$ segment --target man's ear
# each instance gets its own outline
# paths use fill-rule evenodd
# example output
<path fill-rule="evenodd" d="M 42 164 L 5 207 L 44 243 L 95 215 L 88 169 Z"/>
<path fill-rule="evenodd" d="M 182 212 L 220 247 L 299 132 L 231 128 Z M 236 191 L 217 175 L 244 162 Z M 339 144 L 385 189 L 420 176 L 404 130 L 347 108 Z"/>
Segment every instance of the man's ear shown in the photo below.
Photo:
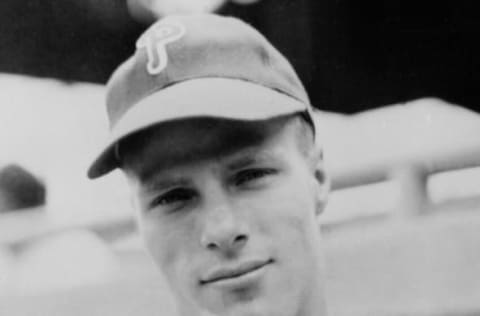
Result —
<path fill-rule="evenodd" d="M 316 215 L 319 216 L 324 210 L 328 201 L 328 197 L 330 192 L 331 182 L 329 177 L 325 170 L 323 155 L 321 148 L 317 148 L 313 150 L 311 159 L 311 171 L 313 174 L 315 185 L 315 193 L 316 207 Z"/>

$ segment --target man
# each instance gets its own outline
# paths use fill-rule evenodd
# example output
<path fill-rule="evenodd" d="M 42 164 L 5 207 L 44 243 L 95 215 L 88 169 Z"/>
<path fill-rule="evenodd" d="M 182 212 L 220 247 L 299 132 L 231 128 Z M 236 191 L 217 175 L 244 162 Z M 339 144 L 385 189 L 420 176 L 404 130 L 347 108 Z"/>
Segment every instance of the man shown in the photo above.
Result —
<path fill-rule="evenodd" d="M 328 187 L 322 166 L 321 152 L 315 145 L 314 126 L 308 97 L 299 79 L 286 59 L 254 29 L 239 20 L 212 15 L 170 16 L 151 26 L 138 40 L 136 53 L 114 73 L 108 84 L 107 109 L 112 129 L 109 144 L 89 169 L 89 177 L 94 178 L 120 167 L 131 185 L 138 224 L 148 250 L 168 281 L 176 298 L 181 315 L 318 316 L 325 315 L 323 262 L 317 218 L 324 208 Z"/>

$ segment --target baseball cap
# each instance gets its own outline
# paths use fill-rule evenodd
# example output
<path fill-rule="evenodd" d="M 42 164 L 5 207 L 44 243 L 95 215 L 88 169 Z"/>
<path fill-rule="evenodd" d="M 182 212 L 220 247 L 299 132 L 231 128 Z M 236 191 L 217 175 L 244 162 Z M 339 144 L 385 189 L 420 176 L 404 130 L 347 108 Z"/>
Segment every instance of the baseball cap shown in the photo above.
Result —
<path fill-rule="evenodd" d="M 88 177 L 92 179 L 103 175 L 118 167 L 120 162 L 116 148 L 119 141 L 137 132 L 169 121 L 199 117 L 223 118 L 237 120 L 262 120 L 294 113 L 304 113 L 308 121 L 313 125 L 310 102 L 307 93 L 293 68 L 283 55 L 269 43 L 265 37 L 252 27 L 239 19 L 211 14 L 168 16 L 153 24 L 141 35 L 136 43 L 136 52 L 113 73 L 107 84 L 106 108 L 110 126 L 110 135 L 105 146 L 88 170 Z"/>

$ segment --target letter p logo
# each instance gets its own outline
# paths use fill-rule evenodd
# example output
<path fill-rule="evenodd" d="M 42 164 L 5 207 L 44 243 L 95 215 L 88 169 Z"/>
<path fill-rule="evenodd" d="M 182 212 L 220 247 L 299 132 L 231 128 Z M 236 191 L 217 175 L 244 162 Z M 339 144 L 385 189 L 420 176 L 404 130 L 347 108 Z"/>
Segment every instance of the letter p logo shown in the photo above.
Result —
<path fill-rule="evenodd" d="M 166 49 L 166 44 L 173 42 L 181 38 L 185 33 L 185 27 L 181 24 L 169 22 L 160 22 L 152 27 L 140 37 L 136 43 L 136 49 L 145 48 L 146 50 L 148 60 L 146 68 L 149 74 L 154 75 L 158 74 L 167 66 L 168 60 Z"/>

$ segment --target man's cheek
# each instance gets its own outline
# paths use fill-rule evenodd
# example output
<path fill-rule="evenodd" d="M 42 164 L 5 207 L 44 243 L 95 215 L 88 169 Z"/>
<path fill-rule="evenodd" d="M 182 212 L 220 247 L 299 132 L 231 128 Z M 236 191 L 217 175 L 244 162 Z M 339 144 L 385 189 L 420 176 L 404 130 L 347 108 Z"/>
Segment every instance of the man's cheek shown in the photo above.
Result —
<path fill-rule="evenodd" d="M 170 230 L 157 230 L 153 229 L 145 234 L 147 247 L 154 260 L 156 265 L 170 282 L 178 286 L 180 284 L 190 283 L 191 271 L 195 264 L 196 263 L 192 260 L 193 250 L 189 248 L 188 234 Z"/>
<path fill-rule="evenodd" d="M 139 224 L 140 232 L 142 236 L 148 252 L 152 257 L 158 267 L 164 270 L 176 262 L 175 245 L 174 237 L 164 230 L 157 224 L 150 221 L 141 221 Z"/>
<path fill-rule="evenodd" d="M 288 201 L 284 201 L 282 208 L 278 209 L 276 213 L 277 229 L 278 229 L 277 234 L 280 234 L 281 238 L 284 239 L 284 243 L 290 245 L 294 249 L 301 245 L 305 245 L 309 243 L 309 239 L 311 234 L 311 229 L 314 218 L 314 210 L 313 201 L 309 204 L 306 199 L 299 196 L 292 196 Z"/>
<path fill-rule="evenodd" d="M 155 235 L 150 235 L 145 238 L 145 244 L 150 255 L 153 260 L 155 265 L 165 279 L 172 285 L 179 283 L 174 279 L 177 279 L 177 273 L 174 271 L 179 268 L 175 263 L 176 261 L 174 252 L 170 248 L 166 248 L 161 241 L 160 243 Z"/>

